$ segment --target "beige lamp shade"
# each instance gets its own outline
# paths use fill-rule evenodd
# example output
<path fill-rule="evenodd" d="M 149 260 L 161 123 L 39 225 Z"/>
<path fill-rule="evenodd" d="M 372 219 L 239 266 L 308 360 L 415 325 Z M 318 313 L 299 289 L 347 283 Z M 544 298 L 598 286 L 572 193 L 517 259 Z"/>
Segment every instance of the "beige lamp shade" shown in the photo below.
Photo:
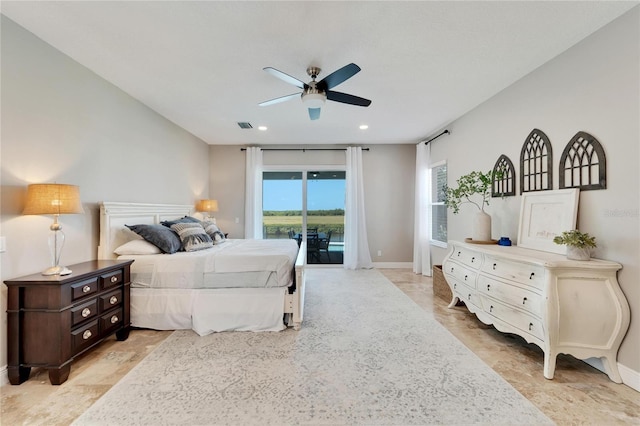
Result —
<path fill-rule="evenodd" d="M 204 200 L 200 200 L 196 207 L 197 211 L 202 212 L 217 212 L 218 210 L 218 204 L 217 200 L 213 199 L 208 200 L 206 199 Z"/>
<path fill-rule="evenodd" d="M 84 213 L 80 198 L 79 187 L 74 185 L 60 184 L 32 184 L 28 186 L 26 203 L 23 212 L 24 215 L 59 214 L 79 214 Z"/>

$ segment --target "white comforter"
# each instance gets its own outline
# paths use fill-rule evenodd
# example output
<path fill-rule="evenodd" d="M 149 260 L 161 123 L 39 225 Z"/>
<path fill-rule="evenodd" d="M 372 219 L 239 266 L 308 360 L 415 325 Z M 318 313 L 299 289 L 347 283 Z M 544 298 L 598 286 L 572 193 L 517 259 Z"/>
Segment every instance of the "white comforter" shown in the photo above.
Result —
<path fill-rule="evenodd" d="M 131 267 L 131 281 L 133 287 L 177 288 L 264 287 L 275 287 L 290 286 L 292 277 L 292 271 L 298 251 L 297 243 L 292 239 L 274 240 L 228 240 L 209 249 L 192 252 L 179 252 L 174 254 L 142 255 L 125 255 L 118 258 L 135 260 Z"/>

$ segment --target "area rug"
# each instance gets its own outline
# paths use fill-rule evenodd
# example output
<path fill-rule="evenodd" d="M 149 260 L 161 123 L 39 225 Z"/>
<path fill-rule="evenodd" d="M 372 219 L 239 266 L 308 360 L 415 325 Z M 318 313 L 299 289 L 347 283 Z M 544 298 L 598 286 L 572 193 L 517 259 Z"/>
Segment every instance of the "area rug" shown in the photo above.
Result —
<path fill-rule="evenodd" d="M 308 271 L 305 318 L 301 331 L 289 329 L 282 332 L 226 332 L 201 337 L 190 331 L 176 331 L 75 421 L 76 425 L 158 425 L 165 424 L 188 425 L 416 425 L 439 424 L 550 424 L 550 420 L 454 337 L 432 317 L 375 270 L 314 269 Z"/>

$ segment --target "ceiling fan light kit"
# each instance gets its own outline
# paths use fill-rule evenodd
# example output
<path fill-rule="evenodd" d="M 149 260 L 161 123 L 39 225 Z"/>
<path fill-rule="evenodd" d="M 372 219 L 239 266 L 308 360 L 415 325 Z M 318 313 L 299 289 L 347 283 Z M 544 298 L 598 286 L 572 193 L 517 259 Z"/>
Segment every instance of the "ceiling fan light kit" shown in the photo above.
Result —
<path fill-rule="evenodd" d="M 328 99 L 332 101 L 358 106 L 367 107 L 371 104 L 370 100 L 344 93 L 329 90 L 350 78 L 361 70 L 356 64 L 351 63 L 333 72 L 320 81 L 316 82 L 316 79 L 321 70 L 319 67 L 311 66 L 307 68 L 307 74 L 313 79 L 309 83 L 305 83 L 289 75 L 271 67 L 264 68 L 264 71 L 286 82 L 302 89 L 302 92 L 284 96 L 266 101 L 259 104 L 261 106 L 267 106 L 286 101 L 294 98 L 300 95 L 304 105 L 308 108 L 310 119 L 315 120 L 319 119 L 321 108 Z"/>

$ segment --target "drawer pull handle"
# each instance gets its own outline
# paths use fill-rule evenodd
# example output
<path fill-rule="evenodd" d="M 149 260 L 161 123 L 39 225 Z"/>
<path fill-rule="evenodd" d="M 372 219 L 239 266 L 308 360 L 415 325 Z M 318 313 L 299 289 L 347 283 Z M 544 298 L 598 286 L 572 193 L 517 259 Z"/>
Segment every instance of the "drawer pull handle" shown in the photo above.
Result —
<path fill-rule="evenodd" d="M 495 263 L 493 263 L 492 268 L 493 270 L 497 270 L 496 269 L 497 264 Z"/>
<path fill-rule="evenodd" d="M 85 340 L 89 339 L 92 335 L 92 332 L 89 330 L 85 330 L 82 336 L 82 338 Z"/>
<path fill-rule="evenodd" d="M 81 312 L 81 316 L 84 318 L 86 318 L 91 315 L 91 310 L 88 308 L 84 308 Z"/>
<path fill-rule="evenodd" d="M 91 291 L 91 287 L 89 285 L 85 285 L 84 287 L 83 285 L 82 291 L 83 293 L 87 293 Z"/>
<path fill-rule="evenodd" d="M 468 300 L 472 299 L 471 298 L 471 294 L 468 295 Z"/>
<path fill-rule="evenodd" d="M 533 323 L 529 323 L 529 331 L 531 331 L 533 327 Z"/>
<path fill-rule="evenodd" d="M 522 304 L 525 305 L 526 301 L 527 301 L 527 297 L 524 297 L 523 300 Z"/>
<path fill-rule="evenodd" d="M 117 276 L 113 276 L 110 278 L 110 282 L 112 283 L 116 283 L 118 281 L 118 277 Z"/>
<path fill-rule="evenodd" d="M 458 288 L 457 287 L 457 283 L 454 283 L 454 289 Z"/>
<path fill-rule="evenodd" d="M 112 305 L 116 305 L 114 304 L 118 303 L 118 298 L 115 296 L 111 296 L 110 300 L 109 298 L 109 303 Z"/>
<path fill-rule="evenodd" d="M 119 320 L 118 316 L 117 315 L 113 315 L 110 320 L 111 323 L 114 324 L 118 322 Z"/>
<path fill-rule="evenodd" d="M 450 272 L 453 273 L 454 269 L 454 267 L 451 267 Z"/>
<path fill-rule="evenodd" d="M 489 312 L 491 313 L 493 309 L 493 305 L 491 305 L 490 308 Z"/>
<path fill-rule="evenodd" d="M 472 257 L 471 259 L 471 263 L 474 263 L 475 259 L 475 257 Z"/>
<path fill-rule="evenodd" d="M 535 275 L 535 274 L 533 271 L 530 275 L 529 279 L 532 280 Z"/>
<path fill-rule="evenodd" d="M 464 278 L 465 281 L 467 281 L 468 275 L 465 275 Z"/>
<path fill-rule="evenodd" d="M 487 291 L 490 291 L 490 284 L 488 284 L 487 287 Z"/>
<path fill-rule="evenodd" d="M 457 253 L 458 258 L 460 256 L 461 254 L 461 253 L 459 250 Z"/>

